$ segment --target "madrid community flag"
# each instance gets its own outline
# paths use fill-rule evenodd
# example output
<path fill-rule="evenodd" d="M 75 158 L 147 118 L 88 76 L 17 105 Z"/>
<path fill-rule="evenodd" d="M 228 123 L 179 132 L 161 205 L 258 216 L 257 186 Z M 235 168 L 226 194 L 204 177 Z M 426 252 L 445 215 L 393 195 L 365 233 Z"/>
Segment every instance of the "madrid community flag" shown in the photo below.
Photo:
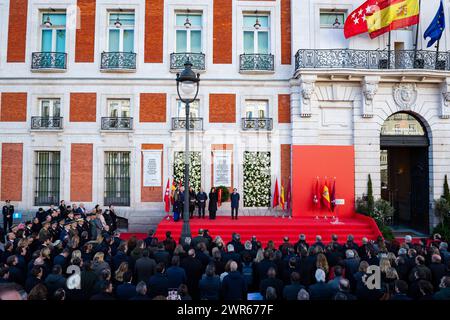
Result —
<path fill-rule="evenodd" d="M 366 17 L 369 35 L 372 39 L 392 30 L 403 28 L 413 25 L 418 24 L 420 9 L 419 0 L 378 0 L 378 5 L 372 6 L 371 12 Z"/>
<path fill-rule="evenodd" d="M 345 38 L 349 38 L 354 36 L 368 32 L 368 28 L 366 20 L 366 15 L 371 14 L 372 10 L 375 10 L 375 7 L 372 7 L 379 1 L 375 0 L 367 0 L 360 6 L 351 13 L 347 18 L 344 25 L 344 32 Z"/>
<path fill-rule="evenodd" d="M 276 179 L 275 187 L 273 197 L 273 202 L 272 207 L 274 208 L 276 207 L 280 204 L 279 195 L 278 180 Z"/>
<path fill-rule="evenodd" d="M 171 205 L 170 196 L 170 179 L 168 179 L 167 182 L 164 198 L 165 208 L 165 212 L 169 212 L 170 210 L 170 203 Z"/>
<path fill-rule="evenodd" d="M 320 206 L 321 195 L 320 191 L 319 182 L 319 178 L 317 177 L 315 185 L 313 192 L 313 204 L 316 206 Z"/>
<path fill-rule="evenodd" d="M 322 201 L 325 207 L 331 210 L 331 203 L 329 190 L 326 180 L 323 186 L 322 197 Z"/>
<path fill-rule="evenodd" d="M 282 183 L 281 185 L 280 200 L 280 204 L 282 208 L 282 210 L 285 210 L 285 193 L 284 186 Z"/>

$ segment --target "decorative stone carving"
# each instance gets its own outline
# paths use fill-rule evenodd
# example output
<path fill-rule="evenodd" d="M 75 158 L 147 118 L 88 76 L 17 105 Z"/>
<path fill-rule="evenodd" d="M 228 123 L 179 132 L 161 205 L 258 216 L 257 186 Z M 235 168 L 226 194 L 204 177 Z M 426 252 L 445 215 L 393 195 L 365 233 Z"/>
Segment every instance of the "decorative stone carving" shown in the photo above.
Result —
<path fill-rule="evenodd" d="M 450 117 L 450 78 L 447 78 L 446 81 L 443 86 L 442 99 L 440 114 L 440 118 L 443 119 L 449 119 Z"/>
<path fill-rule="evenodd" d="M 409 83 L 401 83 L 394 86 L 393 93 L 395 103 L 399 106 L 401 110 L 410 110 L 415 106 L 417 99 L 417 89 L 415 84 Z"/>
<path fill-rule="evenodd" d="M 373 101 L 376 94 L 378 90 L 378 80 L 366 80 L 363 82 L 362 91 L 363 95 L 362 110 L 362 117 L 365 118 L 371 118 L 374 116 Z"/>
<path fill-rule="evenodd" d="M 311 117 L 312 113 L 311 103 L 311 99 L 314 93 L 315 89 L 315 79 L 303 79 L 300 83 L 300 91 L 301 95 L 300 104 L 300 116 L 304 118 Z"/>

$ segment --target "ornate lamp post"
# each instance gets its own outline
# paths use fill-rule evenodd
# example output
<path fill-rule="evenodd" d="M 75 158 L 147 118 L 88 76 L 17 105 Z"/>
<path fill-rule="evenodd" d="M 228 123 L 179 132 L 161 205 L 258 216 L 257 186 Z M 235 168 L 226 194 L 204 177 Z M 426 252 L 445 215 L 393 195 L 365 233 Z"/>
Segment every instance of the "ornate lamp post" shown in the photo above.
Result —
<path fill-rule="evenodd" d="M 190 160 L 189 143 L 189 137 L 190 121 L 189 117 L 190 109 L 190 105 L 197 97 L 199 90 L 200 74 L 196 75 L 192 70 L 192 64 L 188 59 L 184 65 L 185 69 L 180 73 L 177 74 L 176 83 L 177 81 L 177 91 L 179 98 L 185 105 L 185 113 L 186 117 L 185 128 L 185 155 L 184 182 L 184 197 L 183 220 L 183 225 L 181 235 L 181 240 L 183 244 L 187 237 L 191 237 L 191 233 L 189 221 L 189 164 Z"/>

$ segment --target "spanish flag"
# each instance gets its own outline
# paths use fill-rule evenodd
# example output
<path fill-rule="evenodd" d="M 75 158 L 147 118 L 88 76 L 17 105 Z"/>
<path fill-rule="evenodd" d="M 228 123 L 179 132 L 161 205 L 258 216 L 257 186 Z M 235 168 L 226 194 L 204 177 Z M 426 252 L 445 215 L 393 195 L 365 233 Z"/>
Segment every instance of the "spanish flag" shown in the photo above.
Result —
<path fill-rule="evenodd" d="M 285 210 L 285 191 L 284 186 L 282 183 L 281 185 L 280 202 L 280 204 L 283 210 Z"/>
<path fill-rule="evenodd" d="M 331 203 L 329 190 L 327 182 L 325 182 L 323 187 L 322 196 L 322 201 L 325 207 L 331 210 Z"/>
<path fill-rule="evenodd" d="M 419 0 L 380 0 L 377 5 L 373 6 L 370 14 L 366 15 L 366 18 L 369 34 L 372 39 L 392 30 L 402 28 L 413 25 L 418 24 L 419 20 L 419 13 L 420 11 Z"/>

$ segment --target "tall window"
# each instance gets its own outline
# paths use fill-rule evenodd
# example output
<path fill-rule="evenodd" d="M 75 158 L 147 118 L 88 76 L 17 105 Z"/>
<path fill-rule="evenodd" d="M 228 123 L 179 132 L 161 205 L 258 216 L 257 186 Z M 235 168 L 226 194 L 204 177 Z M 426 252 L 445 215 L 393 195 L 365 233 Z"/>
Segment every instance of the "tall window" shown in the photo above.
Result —
<path fill-rule="evenodd" d="M 244 54 L 266 54 L 270 53 L 270 49 L 269 36 L 270 32 L 269 23 L 269 15 L 261 15 L 255 14 L 253 15 L 245 15 L 243 20 L 244 24 L 244 32 L 243 36 L 244 40 Z"/>
<path fill-rule="evenodd" d="M 46 118 L 59 118 L 61 115 L 61 100 L 59 99 L 39 99 L 39 116 Z"/>
<path fill-rule="evenodd" d="M 58 204 L 60 199 L 60 152 L 43 151 L 35 152 L 35 161 L 36 165 L 35 174 L 35 206 Z"/>
<path fill-rule="evenodd" d="M 42 17 L 40 29 L 41 29 L 41 52 L 58 52 L 65 53 L 66 31 L 66 13 L 42 13 Z"/>
<path fill-rule="evenodd" d="M 349 44 L 349 40 L 345 39 L 344 34 L 342 30 L 343 29 L 346 17 L 346 11 L 341 10 L 337 9 L 324 9 L 326 8 L 320 10 L 320 24 L 319 35 L 317 38 L 318 43 L 321 49 L 341 49 L 348 48 Z M 365 23 L 360 16 L 359 23 Z"/>
<path fill-rule="evenodd" d="M 105 152 L 105 175 L 104 198 L 104 205 L 130 206 L 130 152 Z"/>
<path fill-rule="evenodd" d="M 196 100 L 190 104 L 189 110 L 189 114 L 190 118 L 198 118 L 200 117 L 200 113 L 199 100 Z M 184 118 L 186 113 L 185 104 L 181 100 L 177 100 L 177 117 L 182 118 Z"/>
<path fill-rule="evenodd" d="M 107 100 L 108 108 L 108 113 L 109 117 L 121 118 L 125 118 L 130 117 L 130 100 L 128 99 L 109 99 Z"/>
<path fill-rule="evenodd" d="M 202 13 L 177 13 L 176 16 L 176 44 L 175 49 L 176 53 L 202 53 Z"/>
<path fill-rule="evenodd" d="M 129 12 L 125 13 L 121 12 L 109 12 L 108 37 L 108 48 L 109 52 L 134 52 L 134 36 L 135 20 L 135 16 L 134 12 Z"/>
<path fill-rule="evenodd" d="M 40 99 L 39 102 L 39 116 L 46 118 L 55 118 L 60 117 L 61 113 L 60 108 L 60 99 Z"/>
<path fill-rule="evenodd" d="M 245 103 L 245 116 L 247 119 L 258 118 L 267 118 L 268 116 L 268 101 L 262 100 L 247 100 Z"/>

